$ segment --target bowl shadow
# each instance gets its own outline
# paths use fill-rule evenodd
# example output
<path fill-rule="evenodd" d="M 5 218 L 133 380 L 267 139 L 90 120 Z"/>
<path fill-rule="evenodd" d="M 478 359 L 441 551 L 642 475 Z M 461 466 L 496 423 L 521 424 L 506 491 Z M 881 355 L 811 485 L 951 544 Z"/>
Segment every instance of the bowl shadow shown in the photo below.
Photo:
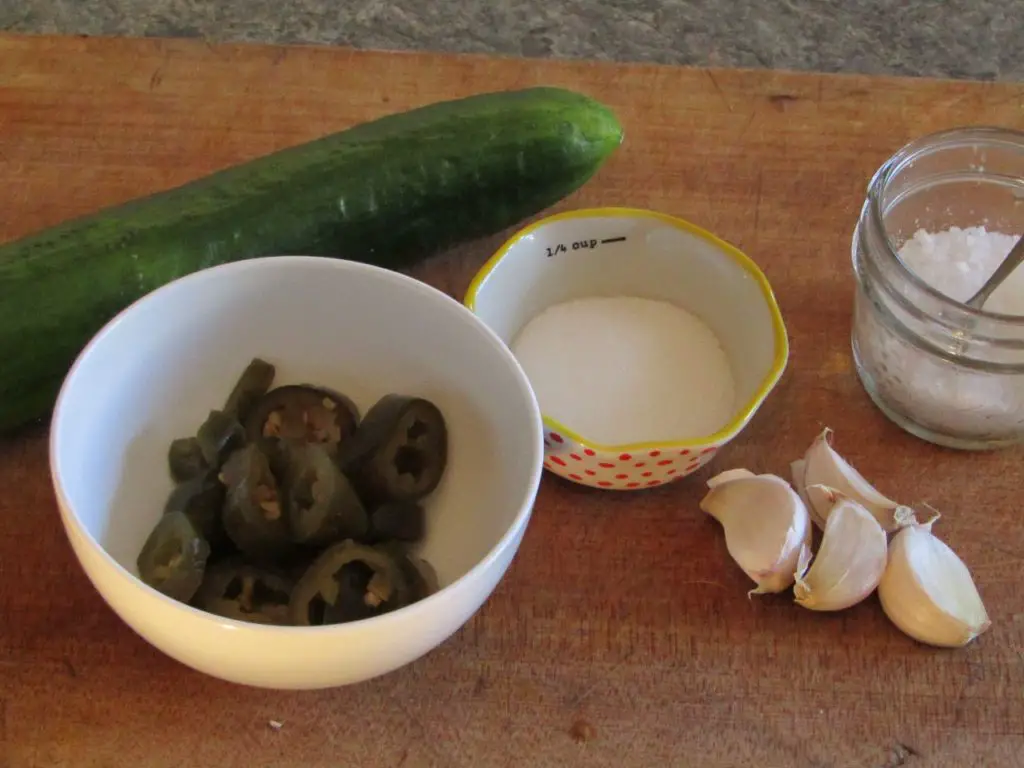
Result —
<path fill-rule="evenodd" d="M 137 577 L 136 559 L 146 539 L 162 513 L 164 502 L 173 486 L 168 470 L 165 482 L 155 488 L 153 468 L 163 459 L 160 441 L 155 429 L 147 427 L 133 437 L 126 446 L 115 488 L 109 499 L 109 510 L 96 537 L 101 548 L 120 565 Z"/>

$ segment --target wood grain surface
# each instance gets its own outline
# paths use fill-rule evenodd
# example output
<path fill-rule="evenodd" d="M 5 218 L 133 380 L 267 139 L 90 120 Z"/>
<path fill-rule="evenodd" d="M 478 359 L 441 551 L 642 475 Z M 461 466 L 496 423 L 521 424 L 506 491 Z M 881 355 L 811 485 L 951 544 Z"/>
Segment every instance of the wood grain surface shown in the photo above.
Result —
<path fill-rule="evenodd" d="M 774 286 L 791 335 L 792 357 L 785 379 L 747 430 L 701 474 L 662 489 L 626 494 L 591 491 L 546 476 L 519 555 L 493 597 L 462 631 L 422 660 L 383 678 L 353 687 L 314 693 L 283 693 L 233 686 L 193 672 L 152 649 L 114 616 L 87 582 L 64 539 L 49 484 L 44 433 L 0 444 L 0 764 L 9 768 L 401 766 L 405 768 L 751 766 L 842 768 L 1024 765 L 1024 605 L 1020 451 L 969 455 L 933 447 L 904 434 L 873 409 L 851 369 L 849 338 L 853 286 L 848 245 L 869 176 L 891 152 L 922 133 L 963 124 L 1022 125 L 1024 86 L 357 52 L 333 49 L 213 46 L 184 41 L 6 37 L 0 43 L 0 240 L 392 111 L 475 92 L 545 83 L 577 88 L 613 105 L 626 127 L 625 145 L 592 182 L 560 208 L 619 204 L 653 208 L 688 218 L 743 248 L 761 265 Z M 836 429 L 836 446 L 884 491 L 912 503 L 927 501 L 946 513 L 936 528 L 973 570 L 994 624 L 989 633 L 963 651 L 938 651 L 916 644 L 887 622 L 875 598 L 834 616 L 797 608 L 788 595 L 747 599 L 748 581 L 728 557 L 720 528 L 696 508 L 708 473 L 734 466 L 783 473 L 825 424 Z M 501 240 L 499 236 L 439 256 L 414 273 L 460 298 L 472 275 Z"/>

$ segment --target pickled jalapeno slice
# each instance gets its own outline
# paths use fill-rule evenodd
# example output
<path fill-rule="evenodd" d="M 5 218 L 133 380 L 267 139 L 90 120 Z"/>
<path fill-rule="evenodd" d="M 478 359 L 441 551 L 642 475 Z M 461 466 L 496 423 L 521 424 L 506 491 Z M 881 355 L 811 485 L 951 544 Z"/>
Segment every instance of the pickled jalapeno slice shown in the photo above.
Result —
<path fill-rule="evenodd" d="M 241 375 L 227 398 L 223 411 L 232 415 L 241 423 L 245 424 L 261 398 L 271 389 L 276 373 L 275 366 L 259 358 L 253 358 Z"/>
<path fill-rule="evenodd" d="M 438 579 L 435 570 L 427 561 L 412 554 L 397 542 L 389 542 L 380 546 L 380 549 L 390 555 L 403 572 L 409 587 L 409 604 L 427 597 L 437 591 L 439 587 Z"/>
<path fill-rule="evenodd" d="M 393 540 L 405 542 L 417 542 L 423 538 L 425 531 L 425 515 L 424 510 L 418 503 L 410 501 L 386 501 L 375 508 L 370 517 L 370 530 L 374 541 L 382 541 Z"/>
<path fill-rule="evenodd" d="M 141 550 L 136 563 L 141 581 L 170 597 L 186 603 L 192 599 L 203 579 L 205 566 L 210 553 L 209 546 L 188 517 L 183 512 L 173 511 L 163 515 L 149 535 Z"/>
<path fill-rule="evenodd" d="M 246 421 L 246 433 L 249 440 L 274 438 L 286 441 L 322 444 L 333 454 L 355 431 L 358 415 L 354 405 L 344 396 L 323 388 L 306 385 L 288 385 L 273 389 L 258 401 Z"/>
<path fill-rule="evenodd" d="M 341 458 L 343 468 L 367 499 L 379 503 L 385 501 L 417 501 L 433 491 L 441 480 L 447 465 L 448 439 L 446 422 L 438 407 L 424 398 L 390 394 L 380 399 L 366 414 Z"/>
<path fill-rule="evenodd" d="M 289 526 L 293 540 L 305 546 L 323 547 L 346 538 L 363 538 L 367 533 L 368 517 L 360 499 L 347 478 L 339 469 L 325 446 L 318 444 L 290 444 L 284 449 L 286 468 L 286 506 Z"/>
<path fill-rule="evenodd" d="M 229 456 L 219 477 L 226 487 L 226 498 L 223 514 L 223 525 L 228 536 L 239 550 L 257 562 L 271 562 L 291 556 L 293 548 L 276 478 L 271 471 L 268 457 L 257 444 L 251 443 Z"/>
<path fill-rule="evenodd" d="M 223 528 L 222 515 L 227 490 L 219 480 L 217 471 L 208 470 L 204 473 L 178 484 L 172 491 L 165 504 L 164 514 L 176 511 L 185 514 L 210 546 L 212 552 L 222 552 L 230 543 Z"/>
<path fill-rule="evenodd" d="M 193 601 L 196 607 L 222 617 L 268 625 L 289 625 L 289 605 L 293 582 L 285 576 L 274 571 L 250 565 L 238 558 L 230 558 L 210 565 L 207 569 L 202 583 Z"/>
<path fill-rule="evenodd" d="M 220 467 L 229 454 L 242 445 L 245 440 L 245 430 L 233 415 L 223 411 L 212 410 L 197 432 L 196 438 L 206 464 L 211 467 Z"/>
<path fill-rule="evenodd" d="M 171 444 L 168 453 L 168 463 L 172 479 L 177 483 L 185 482 L 206 472 L 209 468 L 199 441 L 196 437 L 174 439 Z"/>
<path fill-rule="evenodd" d="M 211 410 L 193 436 L 175 439 L 168 448 L 167 464 L 175 486 L 164 502 L 164 513 L 139 553 L 137 564 L 141 580 L 167 595 L 215 615 L 259 624 L 311 626 L 354 621 L 384 614 L 429 596 L 439 588 L 435 570 L 408 549 L 425 538 L 426 521 L 422 500 L 437 488 L 448 464 L 448 427 L 439 409 L 426 398 L 395 394 L 383 395 L 362 420 L 352 400 L 334 390 L 307 384 L 274 387 L 276 366 L 255 356 L 240 374 L 219 410 Z"/>
<path fill-rule="evenodd" d="M 343 623 L 377 616 L 408 604 L 410 596 L 410 587 L 400 566 L 387 551 L 345 540 L 326 549 L 305 572 L 293 590 L 289 611 L 292 625 L 307 626 Z"/>
<path fill-rule="evenodd" d="M 435 570 L 426 560 L 407 554 L 404 560 L 400 560 L 399 564 L 405 569 L 411 590 L 411 601 L 418 601 L 438 591 L 439 587 L 438 578 Z"/>

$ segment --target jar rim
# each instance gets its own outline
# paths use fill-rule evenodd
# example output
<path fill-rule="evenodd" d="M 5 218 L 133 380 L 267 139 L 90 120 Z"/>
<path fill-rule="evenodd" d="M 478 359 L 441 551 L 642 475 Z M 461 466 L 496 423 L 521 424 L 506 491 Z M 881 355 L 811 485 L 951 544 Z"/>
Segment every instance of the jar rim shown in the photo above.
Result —
<path fill-rule="evenodd" d="M 958 144 L 984 142 L 991 144 L 1005 144 L 1018 147 L 1024 154 L 1024 131 L 991 125 L 980 125 L 951 128 L 926 134 L 905 144 L 888 158 L 873 174 L 868 185 L 867 203 L 872 227 L 883 236 L 885 244 L 883 256 L 900 276 L 943 306 L 948 306 L 972 318 L 1006 324 L 1012 327 L 1024 328 L 1024 315 L 1003 314 L 970 307 L 935 289 L 907 266 L 900 257 L 884 224 L 882 205 L 885 189 L 894 176 L 926 150 L 933 150 L 944 145 L 950 147 Z"/>

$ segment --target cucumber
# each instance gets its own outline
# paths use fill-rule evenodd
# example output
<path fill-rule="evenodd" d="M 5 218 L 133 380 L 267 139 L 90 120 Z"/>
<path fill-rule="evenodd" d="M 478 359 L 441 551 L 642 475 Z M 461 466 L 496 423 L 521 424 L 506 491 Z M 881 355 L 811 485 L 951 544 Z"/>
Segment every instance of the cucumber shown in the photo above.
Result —
<path fill-rule="evenodd" d="M 139 297 L 187 273 L 226 262 L 276 254 L 330 255 L 398 270 L 456 243 L 494 234 L 554 204 L 586 182 L 622 141 L 622 127 L 609 108 L 585 96 L 562 88 L 540 87 L 478 95 L 395 114 L 237 165 L 178 187 L 84 216 L 0 246 L 0 431 L 6 432 L 49 416 L 62 381 L 80 350 L 107 321 Z"/>

